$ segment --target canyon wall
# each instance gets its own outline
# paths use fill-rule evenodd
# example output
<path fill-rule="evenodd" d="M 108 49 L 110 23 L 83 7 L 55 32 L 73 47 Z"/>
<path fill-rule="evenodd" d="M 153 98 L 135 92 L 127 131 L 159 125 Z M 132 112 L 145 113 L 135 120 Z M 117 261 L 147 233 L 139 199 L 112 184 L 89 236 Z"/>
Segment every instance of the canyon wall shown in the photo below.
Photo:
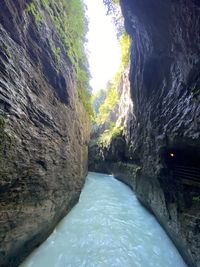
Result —
<path fill-rule="evenodd" d="M 122 136 L 112 139 L 110 146 L 102 150 L 97 147 L 95 152 L 99 155 L 94 165 L 95 157 L 91 164 L 90 169 L 113 173 L 120 179 L 131 186 L 135 190 L 138 197 L 143 204 L 151 210 L 169 234 L 189 266 L 200 267 L 200 57 L 200 2 L 195 0 L 165 0 L 121 0 L 122 11 L 125 19 L 125 27 L 132 40 L 130 71 L 129 77 L 131 98 L 133 102 L 133 112 L 128 111 L 125 130 Z M 91 154 L 95 151 L 90 150 Z"/>
<path fill-rule="evenodd" d="M 72 207 L 77 201 L 87 173 L 87 148 L 90 128 L 89 117 L 78 97 L 76 72 L 68 56 L 66 46 L 55 25 L 52 20 L 52 16 L 64 10 L 58 10 L 58 6 L 51 6 L 51 17 L 44 6 L 50 1 L 37 1 L 40 14 L 37 10 L 35 5 L 31 5 L 32 1 L 18 0 L 1 0 L 0 5 L 0 145 L 0 266 L 18 266 L 19 262 L 35 247 L 45 240 L 58 222 Z"/>
<path fill-rule="evenodd" d="M 139 162 L 141 169 L 136 181 L 136 191 L 139 198 L 145 205 L 149 207 L 163 225 L 176 244 L 184 258 L 190 266 L 200 266 L 200 168 L 200 57 L 200 5 L 198 1 L 146 1 L 134 1 L 122 0 L 121 2 L 126 28 L 132 39 L 130 79 L 131 87 L 131 93 L 134 104 L 135 120 L 130 126 L 131 130 L 131 150 L 132 158 Z"/>

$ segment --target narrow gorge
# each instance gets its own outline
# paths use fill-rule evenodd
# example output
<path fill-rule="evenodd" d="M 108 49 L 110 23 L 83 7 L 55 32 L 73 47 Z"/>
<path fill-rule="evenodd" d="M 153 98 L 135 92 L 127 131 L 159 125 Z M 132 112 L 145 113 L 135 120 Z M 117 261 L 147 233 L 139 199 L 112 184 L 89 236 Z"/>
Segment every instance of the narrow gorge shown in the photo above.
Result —
<path fill-rule="evenodd" d="M 198 1 L 129 1 L 123 0 L 121 5 L 125 21 L 126 30 L 132 39 L 130 70 L 129 78 L 130 82 L 130 88 L 128 79 L 122 82 L 118 107 L 118 116 L 122 114 L 120 123 L 116 118 L 116 124 L 123 126 L 123 131 L 118 135 L 111 138 L 110 143 L 106 146 L 94 144 L 90 147 L 90 156 L 89 169 L 93 171 L 112 173 L 121 180 L 132 187 L 141 202 L 156 216 L 176 245 L 189 266 L 200 266 L 200 204 L 199 200 L 200 190 L 200 95 L 199 89 L 200 85 L 200 37 L 199 33 L 200 7 Z M 129 95 L 132 101 L 128 101 Z"/>
<path fill-rule="evenodd" d="M 118 98 L 110 88 L 111 102 L 115 101 L 115 105 L 99 128 L 94 130 L 92 123 L 94 112 L 91 105 L 92 99 L 89 83 L 89 68 L 84 46 L 88 24 L 85 16 L 86 8 L 81 0 L 0 0 L 0 267 L 16 267 L 37 247 L 48 238 L 57 224 L 78 202 L 88 171 L 112 174 L 118 179 L 132 188 L 138 199 L 156 218 L 173 242 L 186 263 L 190 267 L 200 267 L 200 4 L 199 0 L 119 0 L 127 34 L 124 35 L 125 51 L 123 70 L 118 78 Z M 102 0 L 110 12 L 117 1 Z M 102 97 L 101 102 L 106 104 L 107 95 Z M 123 267 L 115 263 L 114 267 Z"/>

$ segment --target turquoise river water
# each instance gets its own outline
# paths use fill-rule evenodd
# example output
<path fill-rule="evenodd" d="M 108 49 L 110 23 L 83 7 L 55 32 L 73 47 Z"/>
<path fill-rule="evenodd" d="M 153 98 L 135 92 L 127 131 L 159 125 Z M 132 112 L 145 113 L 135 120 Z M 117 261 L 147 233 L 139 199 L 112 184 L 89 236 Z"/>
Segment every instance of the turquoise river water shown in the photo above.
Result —
<path fill-rule="evenodd" d="M 131 189 L 116 179 L 112 176 L 95 173 L 89 173 L 78 203 L 72 210 L 59 224 L 54 231 L 46 241 L 28 257 L 20 267 L 187 267 L 173 244 L 157 221 L 138 201 Z"/>

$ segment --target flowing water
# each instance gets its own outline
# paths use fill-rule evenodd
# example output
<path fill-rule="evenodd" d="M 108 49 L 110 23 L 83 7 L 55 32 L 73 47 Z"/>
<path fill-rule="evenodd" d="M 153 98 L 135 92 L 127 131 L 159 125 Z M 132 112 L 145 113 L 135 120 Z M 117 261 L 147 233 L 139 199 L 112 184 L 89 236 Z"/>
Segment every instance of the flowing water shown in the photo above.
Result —
<path fill-rule="evenodd" d="M 65 218 L 61 222 L 56 228 L 49 238 L 37 249 L 33 252 L 20 267 L 152 267 L 187 267 L 176 249 L 164 231 L 153 216 L 139 203 L 135 195 L 128 187 L 111 176 L 94 173 L 89 173 L 83 190 L 81 194 L 79 202 Z"/>

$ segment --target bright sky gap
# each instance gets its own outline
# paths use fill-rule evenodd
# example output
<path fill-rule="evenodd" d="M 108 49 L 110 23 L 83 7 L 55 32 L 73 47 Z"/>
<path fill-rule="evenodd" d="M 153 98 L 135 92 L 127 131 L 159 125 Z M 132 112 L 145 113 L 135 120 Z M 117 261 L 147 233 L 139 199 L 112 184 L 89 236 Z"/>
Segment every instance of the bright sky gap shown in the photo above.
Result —
<path fill-rule="evenodd" d="M 119 70 L 120 62 L 120 50 L 119 41 L 117 40 L 116 31 L 114 24 L 112 20 L 109 16 L 106 16 L 106 11 L 102 0 L 83 0 L 87 7 L 87 11 L 86 14 L 88 18 L 89 22 L 89 31 L 87 36 L 88 42 L 86 46 L 88 52 L 88 56 L 90 71 L 92 77 L 90 81 L 90 86 L 92 87 L 93 93 L 101 89 L 105 89 L 107 82 L 113 79 L 115 74 Z"/>

